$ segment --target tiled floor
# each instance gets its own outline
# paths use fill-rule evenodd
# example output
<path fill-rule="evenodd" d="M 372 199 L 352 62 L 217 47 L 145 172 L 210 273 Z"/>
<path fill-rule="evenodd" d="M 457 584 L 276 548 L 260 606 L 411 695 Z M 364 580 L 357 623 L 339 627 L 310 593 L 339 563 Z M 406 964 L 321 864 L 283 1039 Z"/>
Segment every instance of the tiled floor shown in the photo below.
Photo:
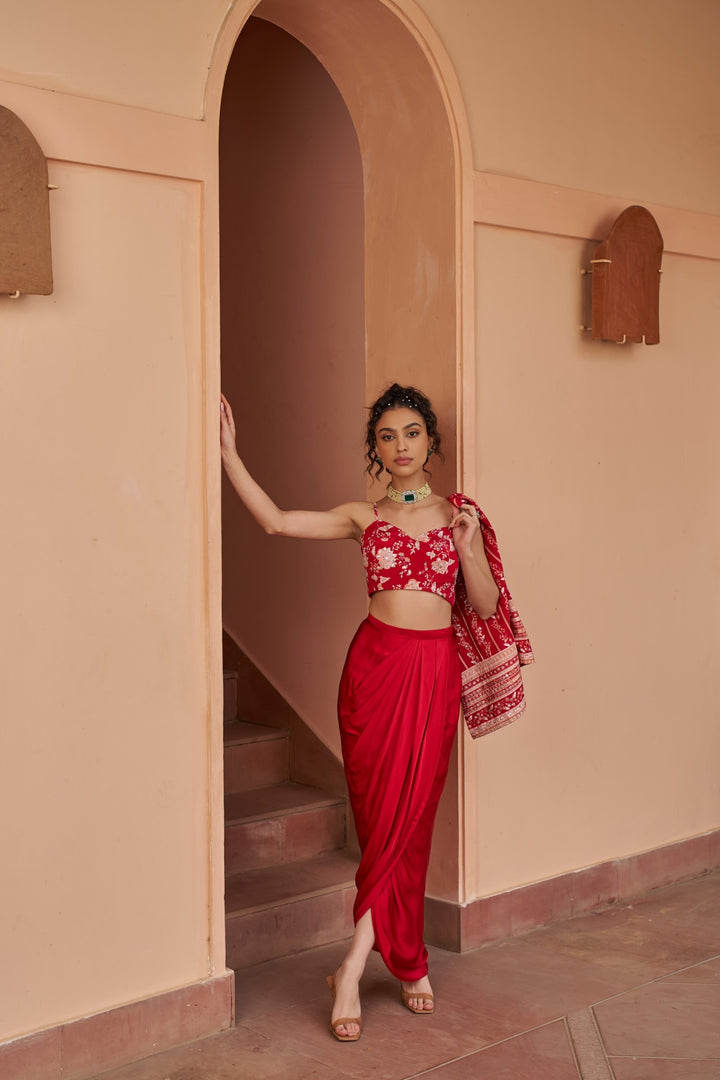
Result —
<path fill-rule="evenodd" d="M 288 959 L 272 961 L 237 973 L 237 1026 L 233 1030 L 104 1075 L 103 1080 L 404 1080 L 418 1076 L 441 1080 L 720 1080 L 720 871 L 683 884 L 661 889 L 630 905 L 618 906 L 464 955 L 431 949 L 431 974 L 438 1003 L 434 1017 L 415 1017 L 400 1005 L 397 985 L 374 954 L 365 975 L 363 1001 L 364 1031 L 358 1044 L 338 1044 L 328 1032 L 331 999 L 323 979 L 340 962 L 343 946 L 325 946 Z"/>

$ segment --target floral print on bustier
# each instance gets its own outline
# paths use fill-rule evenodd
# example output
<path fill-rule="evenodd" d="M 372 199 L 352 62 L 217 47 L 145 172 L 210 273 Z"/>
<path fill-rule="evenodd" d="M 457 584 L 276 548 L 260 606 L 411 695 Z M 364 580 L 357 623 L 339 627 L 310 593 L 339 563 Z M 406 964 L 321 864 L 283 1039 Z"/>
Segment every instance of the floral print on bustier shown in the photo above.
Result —
<path fill-rule="evenodd" d="M 361 547 L 367 578 L 368 594 L 391 590 L 411 590 L 436 593 L 453 606 L 459 565 L 459 558 L 452 540 L 452 531 L 449 526 L 434 528 L 414 538 L 392 523 L 377 518 L 363 533 Z"/>

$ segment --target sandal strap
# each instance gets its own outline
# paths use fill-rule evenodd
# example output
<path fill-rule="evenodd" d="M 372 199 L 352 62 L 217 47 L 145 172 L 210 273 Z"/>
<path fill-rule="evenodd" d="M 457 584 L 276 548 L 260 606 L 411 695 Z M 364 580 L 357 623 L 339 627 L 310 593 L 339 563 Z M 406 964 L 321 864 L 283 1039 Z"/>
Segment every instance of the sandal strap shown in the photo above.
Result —
<path fill-rule="evenodd" d="M 334 1029 L 335 1028 L 342 1025 L 353 1024 L 361 1025 L 361 1017 L 351 1018 L 353 1017 L 342 1017 L 331 1022 Z"/>

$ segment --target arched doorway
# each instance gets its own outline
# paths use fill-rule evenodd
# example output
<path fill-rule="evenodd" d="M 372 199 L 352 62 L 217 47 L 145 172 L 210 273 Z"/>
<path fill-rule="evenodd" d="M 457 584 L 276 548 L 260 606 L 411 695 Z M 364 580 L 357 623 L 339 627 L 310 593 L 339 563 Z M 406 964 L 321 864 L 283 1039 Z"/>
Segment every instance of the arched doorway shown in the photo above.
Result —
<path fill-rule="evenodd" d="M 281 30 L 319 62 L 342 98 L 356 135 L 362 170 L 362 248 L 357 265 L 362 265 L 364 358 L 343 369 L 346 379 L 334 401 L 355 412 L 343 439 L 344 464 L 339 479 L 362 483 L 362 410 L 352 396 L 359 388 L 361 405 L 392 379 L 417 383 L 433 398 L 441 420 L 448 456 L 437 486 L 451 491 L 458 481 L 460 452 L 456 439 L 463 345 L 471 341 L 471 320 L 463 310 L 462 297 L 470 295 L 468 267 L 471 213 L 465 193 L 460 144 L 468 142 L 451 108 L 446 75 L 437 62 L 442 47 L 431 50 L 425 37 L 404 13 L 406 8 L 423 21 L 412 0 L 390 4 L 382 0 L 337 0 L 330 6 L 317 0 L 263 0 L 259 5 L 244 4 L 245 11 Z M 305 617 L 301 625 L 303 664 L 291 675 L 298 653 L 297 608 L 288 603 L 282 586 L 246 557 L 244 573 L 255 577 L 255 612 L 260 604 L 268 636 L 262 667 L 323 741 L 337 752 L 334 700 L 336 676 L 357 615 L 330 593 L 313 592 L 320 621 Z M 454 764 L 439 817 L 429 887 L 433 895 L 455 901 L 462 898 L 462 811 L 458 814 L 461 769 Z M 275 389 L 281 398 L 277 374 L 270 380 L 264 362 L 246 354 L 238 380 L 264 387 L 253 420 L 259 423 L 252 453 L 258 453 L 262 480 L 263 441 L 269 428 L 261 423 Z M 244 24 L 236 4 L 219 44 L 209 86 L 208 113 L 219 108 L 223 79 Z M 295 438 L 292 449 L 294 475 L 317 476 L 316 461 Z M 316 574 L 324 578 L 329 545 L 312 545 Z M 356 551 L 337 555 L 352 564 L 359 605 L 362 586 Z M 298 505 L 297 490 L 272 489 L 281 505 Z M 310 488 L 305 505 L 328 506 L 324 491 Z M 224 282 L 224 308 L 236 301 Z M 264 279 L 265 303 L 275 288 Z M 345 485 L 337 502 L 355 493 Z M 282 541 L 272 540 L 279 560 Z M 284 309 L 276 306 L 275 319 L 283 319 Z M 228 331 L 223 323 L 224 347 L 228 346 Z M 284 406 L 291 416 L 297 401 Z M 302 369 L 291 373 L 302 383 Z M 280 243 L 275 256 L 283 261 Z"/>

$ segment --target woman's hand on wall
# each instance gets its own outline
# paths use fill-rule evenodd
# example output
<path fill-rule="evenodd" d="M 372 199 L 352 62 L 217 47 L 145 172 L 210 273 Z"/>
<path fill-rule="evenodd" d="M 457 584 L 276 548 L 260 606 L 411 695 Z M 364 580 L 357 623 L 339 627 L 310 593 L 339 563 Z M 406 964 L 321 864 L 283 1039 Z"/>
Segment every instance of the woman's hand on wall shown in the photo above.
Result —
<path fill-rule="evenodd" d="M 237 455 L 236 442 L 236 429 L 231 407 L 225 396 L 221 393 L 220 414 L 220 435 L 221 451 L 224 462 L 231 459 Z"/>
<path fill-rule="evenodd" d="M 279 508 L 252 477 L 237 453 L 236 442 L 236 429 L 231 407 L 225 396 L 221 394 L 220 411 L 221 430 L 220 434 L 222 462 L 230 482 L 246 507 L 258 523 L 268 534 L 291 536 L 309 539 L 360 539 L 370 510 L 369 504 L 358 502 L 344 504 L 328 511 L 284 511 Z"/>

